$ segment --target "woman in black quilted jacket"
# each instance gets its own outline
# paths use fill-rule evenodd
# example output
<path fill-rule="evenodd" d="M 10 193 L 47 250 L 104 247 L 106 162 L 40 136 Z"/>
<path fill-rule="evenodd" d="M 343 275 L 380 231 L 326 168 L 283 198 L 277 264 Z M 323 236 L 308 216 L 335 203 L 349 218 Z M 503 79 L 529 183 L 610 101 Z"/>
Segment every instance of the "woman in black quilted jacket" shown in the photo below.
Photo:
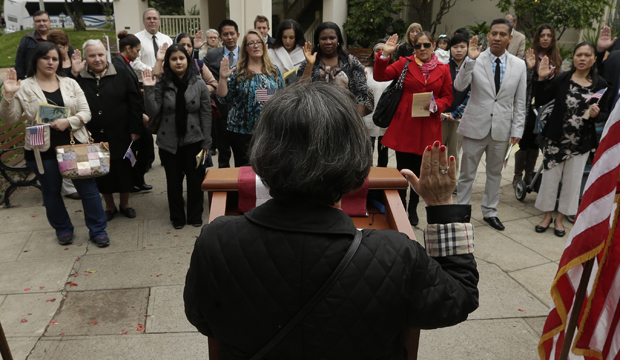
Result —
<path fill-rule="evenodd" d="M 357 112 L 353 101 L 336 87 L 318 82 L 294 85 L 279 93 L 264 108 L 250 144 L 250 164 L 269 188 L 272 199 L 239 217 L 219 217 L 204 228 L 196 243 L 186 281 L 184 296 L 186 316 L 201 333 L 219 340 L 219 351 L 221 359 L 250 359 L 282 329 L 315 294 L 335 270 L 358 232 L 351 218 L 338 208 L 343 194 L 359 188 L 367 177 L 371 162 L 371 148 L 364 124 Z M 447 159 L 445 147 L 436 142 L 428 147 L 423 156 L 420 180 L 409 169 L 402 172 L 427 204 L 426 250 L 404 234 L 391 230 L 362 230 L 361 244 L 338 280 L 286 336 L 264 356 L 270 359 L 402 359 L 404 352 L 403 337 L 406 329 L 431 329 L 453 325 L 463 321 L 478 307 L 478 274 L 473 253 L 473 228 L 469 221 L 471 207 L 467 205 L 452 205 L 451 194 L 456 183 L 455 158 Z"/>

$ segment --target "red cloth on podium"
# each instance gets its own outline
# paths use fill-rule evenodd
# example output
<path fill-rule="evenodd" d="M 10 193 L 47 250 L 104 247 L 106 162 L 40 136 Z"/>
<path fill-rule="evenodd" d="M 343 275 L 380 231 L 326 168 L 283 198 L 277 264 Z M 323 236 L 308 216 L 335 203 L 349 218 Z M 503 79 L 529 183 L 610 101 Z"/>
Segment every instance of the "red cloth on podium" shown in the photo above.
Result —
<path fill-rule="evenodd" d="M 264 185 L 260 179 L 250 166 L 240 167 L 238 181 L 239 201 L 238 206 L 240 212 L 246 212 L 270 199 L 268 188 Z M 341 204 L 342 209 L 348 216 L 367 216 L 367 210 L 366 205 L 369 188 L 369 181 L 368 177 L 361 188 L 344 195 Z"/>

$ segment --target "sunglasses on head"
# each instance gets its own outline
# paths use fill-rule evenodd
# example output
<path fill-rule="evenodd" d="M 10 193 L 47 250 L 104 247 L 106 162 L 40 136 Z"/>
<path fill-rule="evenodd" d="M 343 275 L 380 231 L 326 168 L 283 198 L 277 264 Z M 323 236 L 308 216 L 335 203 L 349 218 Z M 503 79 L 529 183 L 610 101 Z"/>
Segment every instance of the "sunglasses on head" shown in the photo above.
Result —
<path fill-rule="evenodd" d="M 427 49 L 432 47 L 432 43 L 428 42 L 421 44 L 416 44 L 414 45 L 414 49 L 418 50 L 422 48 L 422 46 Z"/>

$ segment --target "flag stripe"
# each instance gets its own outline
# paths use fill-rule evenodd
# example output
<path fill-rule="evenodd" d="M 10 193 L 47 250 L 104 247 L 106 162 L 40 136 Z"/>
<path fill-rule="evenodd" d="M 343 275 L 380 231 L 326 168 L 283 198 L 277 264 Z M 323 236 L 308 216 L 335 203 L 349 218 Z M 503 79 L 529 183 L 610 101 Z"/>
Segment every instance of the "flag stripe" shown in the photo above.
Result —
<path fill-rule="evenodd" d="M 599 316 L 598 320 L 596 323 L 595 330 L 592 338 L 590 342 L 590 347 L 602 351 L 606 341 L 606 335 L 610 328 L 610 322 L 612 321 L 617 310 L 618 302 L 620 299 L 620 283 L 618 279 L 620 269 L 615 269 L 617 270 L 613 279 L 610 290 L 603 306 L 603 310 Z"/>

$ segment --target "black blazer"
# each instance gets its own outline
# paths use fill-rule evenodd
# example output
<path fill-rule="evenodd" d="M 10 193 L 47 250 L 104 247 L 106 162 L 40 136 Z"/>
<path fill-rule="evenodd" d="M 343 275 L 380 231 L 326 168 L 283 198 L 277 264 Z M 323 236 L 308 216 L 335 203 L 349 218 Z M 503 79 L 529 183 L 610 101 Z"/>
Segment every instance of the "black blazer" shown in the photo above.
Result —
<path fill-rule="evenodd" d="M 269 49 L 272 49 L 275 43 L 275 38 L 274 38 L 271 36 L 269 34 L 266 40 L 266 44 L 267 43 Z"/>
<path fill-rule="evenodd" d="M 557 76 L 549 83 L 545 86 L 546 81 L 533 81 L 533 93 L 536 106 L 543 106 L 555 98 L 555 104 L 552 112 L 542 132 L 543 137 L 559 142 L 563 134 L 563 127 L 566 108 L 565 102 L 568 94 L 569 84 L 572 72 L 568 71 Z M 598 142 L 596 138 L 594 123 L 605 123 L 609 115 L 608 108 L 609 96 L 612 90 L 608 89 L 603 97 L 599 101 L 600 112 L 597 118 L 592 121 L 586 121 L 589 132 L 585 132 L 589 135 L 582 140 L 582 151 L 586 152 L 598 146 Z M 607 83 L 603 78 L 599 76 L 598 81 L 594 88 L 594 93 L 604 88 L 608 87 Z"/>
<path fill-rule="evenodd" d="M 620 77 L 620 50 L 615 50 L 610 53 L 607 59 L 603 61 L 604 53 L 597 53 L 597 66 L 599 73 L 607 82 L 609 86 L 608 92 L 610 93 L 609 106 L 609 112 L 611 112 L 611 106 L 613 106 L 613 102 L 619 88 L 618 80 Z M 620 44 L 620 41 L 615 42 Z"/>
<path fill-rule="evenodd" d="M 220 64 L 222 60 L 224 55 L 225 47 L 221 47 L 217 48 L 208 50 L 207 54 L 203 59 L 203 61 L 211 72 L 216 80 L 219 81 L 220 69 Z"/>

